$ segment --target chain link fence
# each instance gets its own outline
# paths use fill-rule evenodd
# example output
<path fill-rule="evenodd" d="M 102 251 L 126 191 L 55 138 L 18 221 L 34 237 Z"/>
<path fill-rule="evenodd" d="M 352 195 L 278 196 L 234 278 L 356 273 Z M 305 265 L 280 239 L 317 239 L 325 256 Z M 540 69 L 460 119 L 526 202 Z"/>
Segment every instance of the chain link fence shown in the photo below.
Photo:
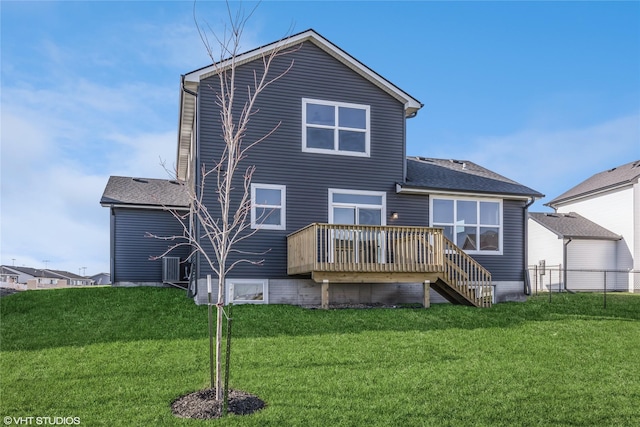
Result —
<path fill-rule="evenodd" d="M 640 270 L 567 269 L 560 265 L 532 265 L 527 268 L 532 295 L 542 292 L 640 292 Z"/>

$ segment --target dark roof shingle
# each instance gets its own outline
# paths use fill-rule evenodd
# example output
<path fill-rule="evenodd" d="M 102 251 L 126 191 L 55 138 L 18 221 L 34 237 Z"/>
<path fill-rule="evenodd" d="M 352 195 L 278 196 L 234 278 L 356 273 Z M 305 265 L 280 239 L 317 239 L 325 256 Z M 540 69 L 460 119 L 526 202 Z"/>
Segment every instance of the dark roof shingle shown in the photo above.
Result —
<path fill-rule="evenodd" d="M 532 219 L 556 234 L 561 237 L 567 238 L 584 239 L 619 240 L 623 237 L 585 218 L 574 212 L 566 213 L 538 213 L 532 212 L 528 214 Z"/>
<path fill-rule="evenodd" d="M 111 176 L 106 186 L 100 202 L 103 205 L 129 205 L 163 207 L 178 207 L 183 208 L 189 206 L 189 197 L 188 193 L 180 182 L 172 180 Z"/>
<path fill-rule="evenodd" d="M 593 193 L 616 187 L 620 185 L 637 181 L 640 177 L 640 159 L 602 172 L 594 175 L 545 204 L 548 206 L 554 207 L 564 202 Z"/>
<path fill-rule="evenodd" d="M 540 198 L 545 196 L 536 191 L 469 161 L 415 157 L 408 157 L 407 162 L 407 181 L 402 186 L 406 188 L 425 188 L 431 190 L 451 191 L 522 196 Z"/>

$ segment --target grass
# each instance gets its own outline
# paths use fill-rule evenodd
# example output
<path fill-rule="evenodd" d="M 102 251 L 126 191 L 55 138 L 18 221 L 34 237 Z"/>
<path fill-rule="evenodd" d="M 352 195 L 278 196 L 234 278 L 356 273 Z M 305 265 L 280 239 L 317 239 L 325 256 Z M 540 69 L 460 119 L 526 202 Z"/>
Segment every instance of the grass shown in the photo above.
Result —
<path fill-rule="evenodd" d="M 208 387 L 209 361 L 206 307 L 196 306 L 179 290 L 152 288 L 97 288 L 25 292 L 0 299 L 0 417 L 79 417 L 82 426 L 164 425 L 317 426 L 403 425 L 410 426 L 632 426 L 640 419 L 640 295 L 608 294 L 606 310 L 599 294 L 554 295 L 551 305 L 546 296 L 535 297 L 524 303 L 505 303 L 486 309 L 434 304 L 431 309 L 311 310 L 288 306 L 234 306 L 234 332 L 231 386 L 260 396 L 268 406 L 254 415 L 210 421 L 176 419 L 171 413 L 169 403 L 181 394 Z"/>

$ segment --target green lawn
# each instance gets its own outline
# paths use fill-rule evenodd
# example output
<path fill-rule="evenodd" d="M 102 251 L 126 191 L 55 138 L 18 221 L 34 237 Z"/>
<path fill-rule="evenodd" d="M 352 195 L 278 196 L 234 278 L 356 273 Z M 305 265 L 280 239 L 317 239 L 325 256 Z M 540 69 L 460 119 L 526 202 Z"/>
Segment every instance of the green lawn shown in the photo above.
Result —
<path fill-rule="evenodd" d="M 484 309 L 437 304 L 428 309 L 312 310 L 289 306 L 235 306 L 231 386 L 258 395 L 268 406 L 252 416 L 237 416 L 211 421 L 177 419 L 170 413 L 170 401 L 182 394 L 208 387 L 209 361 L 206 307 L 197 307 L 177 289 L 141 288 L 96 288 L 25 292 L 0 299 L 0 417 L 80 417 L 81 425 L 128 426 L 174 425 L 331 426 L 466 426 L 470 425 L 505 426 L 637 426 L 640 419 L 640 295 L 607 294 L 607 307 L 603 309 L 602 294 L 554 295 L 551 305 L 545 295 L 523 303 L 507 303 Z"/>

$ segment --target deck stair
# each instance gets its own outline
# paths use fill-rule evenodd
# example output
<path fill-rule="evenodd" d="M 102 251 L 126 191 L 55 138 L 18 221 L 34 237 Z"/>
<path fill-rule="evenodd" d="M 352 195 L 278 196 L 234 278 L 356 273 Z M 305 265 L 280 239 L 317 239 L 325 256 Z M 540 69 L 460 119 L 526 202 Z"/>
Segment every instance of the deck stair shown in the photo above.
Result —
<path fill-rule="evenodd" d="M 490 307 L 492 303 L 492 291 L 491 274 L 476 261 L 443 235 L 443 230 L 439 228 L 418 227 L 341 225 L 314 223 L 288 236 L 288 275 L 310 275 L 313 280 L 319 283 L 375 283 L 426 282 L 450 303 L 481 307 Z"/>

